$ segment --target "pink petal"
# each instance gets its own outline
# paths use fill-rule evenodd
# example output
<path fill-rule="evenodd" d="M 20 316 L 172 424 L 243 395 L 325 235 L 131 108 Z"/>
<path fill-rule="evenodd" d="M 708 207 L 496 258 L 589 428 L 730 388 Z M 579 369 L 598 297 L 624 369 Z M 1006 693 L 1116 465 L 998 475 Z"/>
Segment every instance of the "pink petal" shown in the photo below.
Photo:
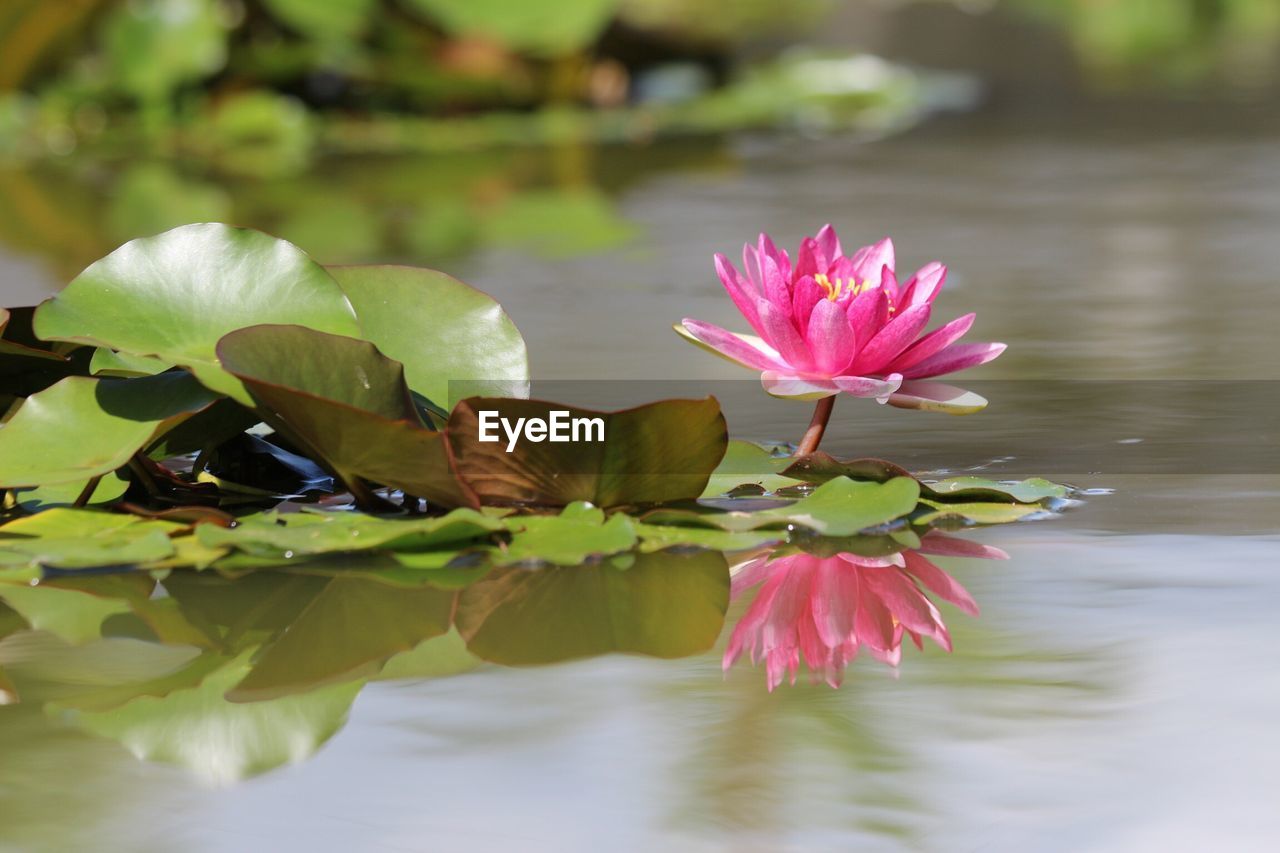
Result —
<path fill-rule="evenodd" d="M 887 398 L 899 389 L 901 382 L 901 374 L 892 374 L 884 379 L 879 378 L 848 375 L 833 377 L 831 382 L 841 391 L 855 397 L 870 398 Z"/>
<path fill-rule="evenodd" d="M 897 306 L 899 293 L 899 289 L 897 279 L 893 270 L 890 267 L 886 266 L 881 269 L 880 285 L 880 289 L 884 291 L 888 298 L 890 305 Z"/>
<path fill-rule="evenodd" d="M 814 305 L 807 327 L 806 338 L 809 350 L 813 356 L 815 369 L 830 374 L 841 374 L 854 359 L 856 338 L 848 323 L 844 308 L 833 301 L 823 298 Z"/>
<path fill-rule="evenodd" d="M 880 331 L 888 320 L 888 299 L 884 291 L 878 288 L 874 288 L 862 292 L 850 302 L 847 309 L 849 324 L 854 333 L 857 345 L 860 349 Z"/>
<path fill-rule="evenodd" d="M 684 318 L 681 325 L 693 338 L 721 355 L 742 365 L 756 370 L 785 369 L 786 366 L 776 351 L 762 344 L 756 345 L 721 327 L 691 318 Z"/>
<path fill-rule="evenodd" d="M 792 296 L 792 311 L 798 328 L 807 328 L 811 318 L 811 312 L 820 300 L 825 301 L 825 292 L 810 275 L 805 275 L 795 281 Z"/>
<path fill-rule="evenodd" d="M 1009 559 L 1009 555 L 1001 549 L 978 542 L 948 535 L 936 530 L 931 530 L 923 536 L 917 552 L 923 554 L 1005 560 Z"/>
<path fill-rule="evenodd" d="M 895 269 L 895 256 L 894 247 L 891 239 L 886 237 L 873 245 L 860 248 L 852 255 L 851 259 L 854 265 L 854 270 L 859 282 L 869 281 L 874 282 L 880 281 L 882 268 L 887 266 L 891 270 Z"/>
<path fill-rule="evenodd" d="M 913 366 L 930 357 L 956 341 L 970 329 L 976 316 L 973 312 L 954 320 L 926 334 L 909 347 L 890 365 L 890 369 L 901 371 Z"/>
<path fill-rule="evenodd" d="M 859 595 L 858 572 L 837 559 L 823 559 L 820 564 L 813 585 L 813 612 L 815 625 L 824 642 L 833 647 L 844 643 L 854 635 L 854 622 Z"/>
<path fill-rule="evenodd" d="M 763 277 L 764 298 L 773 305 L 790 316 L 792 308 L 792 298 L 788 279 L 783 274 L 776 259 L 764 255 L 761 260 Z"/>
<path fill-rule="evenodd" d="M 938 623 L 934 616 L 934 612 L 924 595 L 907 576 L 897 569 L 873 569 L 863 572 L 861 578 L 880 598 L 888 609 L 904 627 L 933 637 L 937 632 Z"/>
<path fill-rule="evenodd" d="M 946 267 L 940 263 L 935 261 L 924 266 L 913 275 L 904 286 L 900 307 L 901 311 L 919 304 L 931 303 L 943 286 L 947 272 Z"/>
<path fill-rule="evenodd" d="M 912 379 L 933 377 L 954 372 L 987 363 L 999 356 L 1007 348 L 1005 343 L 971 343 L 969 344 L 953 344 L 903 372 L 905 376 Z"/>
<path fill-rule="evenodd" d="M 797 278 L 804 276 L 814 276 L 820 273 L 827 273 L 830 265 L 828 259 L 823 256 L 822 250 L 813 238 L 807 237 L 802 240 L 798 253 L 795 274 Z"/>
<path fill-rule="evenodd" d="M 972 616 L 978 616 L 978 604 L 963 586 L 948 574 L 925 558 L 917 553 L 909 551 L 905 553 L 906 563 L 906 572 L 913 576 L 937 596 L 953 604 L 964 612 Z"/>
<path fill-rule="evenodd" d="M 827 223 L 818 232 L 815 239 L 823 254 L 828 265 L 843 254 L 839 239 L 835 230 L 832 225 Z"/>
<path fill-rule="evenodd" d="M 793 324 L 790 305 L 780 306 L 768 299 L 762 299 L 757 302 L 762 328 L 763 337 L 777 350 L 785 364 L 792 368 L 804 371 L 812 370 L 812 358 L 800 334 Z"/>
<path fill-rule="evenodd" d="M 890 652 L 894 646 L 895 629 L 893 615 L 883 601 L 867 589 L 863 583 L 870 571 L 887 571 L 885 570 L 870 570 L 859 573 L 859 581 L 864 590 L 859 594 L 858 607 L 855 617 L 855 631 L 859 642 L 876 652 Z"/>
<path fill-rule="evenodd" d="M 755 331 L 761 333 L 760 323 L 756 303 L 761 295 L 756 285 L 743 277 L 723 254 L 715 254 L 714 261 L 718 276 L 734 304 Z"/>
<path fill-rule="evenodd" d="M 830 380 L 799 375 L 792 372 L 766 370 L 761 375 L 762 387 L 772 396 L 791 399 L 813 400 L 838 394 L 841 390 Z"/>
<path fill-rule="evenodd" d="M 925 380 L 907 380 L 902 382 L 898 390 L 888 398 L 888 404 L 895 407 L 945 413 L 953 415 L 963 415 L 975 413 L 985 408 L 988 400 L 975 393 L 940 382 Z"/>
<path fill-rule="evenodd" d="M 890 364 L 901 352 L 913 342 L 928 322 L 931 306 L 926 304 L 909 309 L 888 322 L 873 338 L 862 347 L 853 366 L 855 373 L 872 374 L 880 372 Z"/>
<path fill-rule="evenodd" d="M 790 260 L 786 252 L 778 248 L 767 234 L 761 233 L 758 239 L 758 249 L 763 262 L 763 258 L 767 257 L 773 260 L 785 279 L 789 281 L 791 277 L 791 265 Z"/>

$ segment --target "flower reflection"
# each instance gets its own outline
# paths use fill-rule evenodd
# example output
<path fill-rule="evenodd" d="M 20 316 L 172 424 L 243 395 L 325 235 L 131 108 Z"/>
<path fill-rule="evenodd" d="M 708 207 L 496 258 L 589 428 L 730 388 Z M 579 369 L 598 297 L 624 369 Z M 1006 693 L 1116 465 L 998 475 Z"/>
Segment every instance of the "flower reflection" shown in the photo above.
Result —
<path fill-rule="evenodd" d="M 804 553 L 771 559 L 768 553 L 739 566 L 732 577 L 732 595 L 735 599 L 753 587 L 760 586 L 757 596 L 733 630 L 722 663 L 726 671 L 746 652 L 754 664 L 764 660 L 770 692 L 786 678 L 794 685 L 802 657 L 814 683 L 820 679 L 838 688 L 844 670 L 863 649 L 877 659 L 895 667 L 900 662 L 903 637 L 908 635 L 920 649 L 926 636 L 950 652 L 951 640 L 940 613 L 925 591 L 975 616 L 978 606 L 961 584 L 929 560 L 924 554 L 1004 559 L 1008 556 L 999 549 L 932 531 L 922 538 L 920 547 L 883 557 L 869 557 L 845 552 L 827 558 Z"/>

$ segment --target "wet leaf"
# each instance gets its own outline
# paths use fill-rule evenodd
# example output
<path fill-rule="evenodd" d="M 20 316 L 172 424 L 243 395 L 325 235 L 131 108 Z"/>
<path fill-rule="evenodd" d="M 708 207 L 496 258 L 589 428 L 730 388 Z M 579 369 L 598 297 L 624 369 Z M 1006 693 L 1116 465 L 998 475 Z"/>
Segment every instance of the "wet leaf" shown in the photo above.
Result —
<path fill-rule="evenodd" d="M 361 333 L 352 308 L 336 282 L 298 248 L 260 232 L 214 223 L 182 226 L 159 235 L 131 241 L 95 263 L 35 312 L 34 329 L 41 338 L 91 344 L 138 356 L 153 356 L 191 369 L 206 385 L 248 403 L 248 396 L 217 364 L 214 350 L 219 339 L 230 331 L 259 323 L 296 324 L 336 334 L 357 335 Z"/>
<path fill-rule="evenodd" d="M 522 336 L 498 303 L 489 296 L 436 270 L 397 266 L 340 266 L 328 268 L 354 307 L 363 330 L 363 338 L 374 343 L 382 354 L 403 364 L 408 387 L 430 400 L 452 407 L 460 398 L 475 395 L 525 397 L 528 393 L 528 357 Z"/>
<path fill-rule="evenodd" d="M 442 435 L 423 427 L 404 381 L 402 365 L 380 354 L 372 343 L 295 326 L 252 326 L 226 335 L 216 349 L 223 367 L 245 384 L 263 418 L 312 458 L 327 465 L 349 488 L 361 477 L 398 488 L 444 506 L 475 504 L 453 475 Z"/>
<path fill-rule="evenodd" d="M 484 541 L 492 532 L 503 529 L 503 522 L 469 509 L 456 509 L 443 517 L 379 518 L 357 513 L 333 512 L 279 513 L 272 511 L 242 518 L 234 529 L 201 524 L 195 533 L 201 544 L 210 547 L 232 547 L 252 555 L 267 557 L 295 557 L 379 549 L 413 551 L 452 548 L 474 541 Z"/>
<path fill-rule="evenodd" d="M 501 569 L 460 592 L 455 621 L 471 652 L 486 660 L 507 665 L 544 664 L 619 651 L 674 659 L 710 649 L 720 632 L 728 602 L 729 572 L 723 556 L 715 551 L 680 554 L 664 552 L 638 555 L 630 567 L 623 569 L 604 563 L 589 566 L 559 567 L 531 571 L 520 568 Z"/>
<path fill-rule="evenodd" d="M 957 519 L 983 524 L 1000 524 L 1012 522 L 1043 511 L 1041 507 L 1035 504 L 983 502 L 975 503 L 945 503 L 922 499 L 921 504 L 935 508 L 912 519 L 913 523 L 920 525 L 931 525 L 949 519 Z"/>
<path fill-rule="evenodd" d="M 393 655 L 413 649 L 422 641 L 448 631 L 455 593 L 426 587 L 407 589 L 356 576 L 334 577 L 304 609 L 281 636 L 262 650 L 249 674 L 226 695 L 233 702 L 254 702 L 309 690 L 328 684 L 371 676 Z"/>
<path fill-rule="evenodd" d="M 582 500 L 601 507 L 664 502 L 695 497 L 702 493 L 713 470 L 723 457 L 727 442 L 725 422 L 716 400 L 667 400 L 616 412 L 596 412 L 544 401 L 501 398 L 471 398 L 458 403 L 450 417 L 447 430 L 458 473 L 485 503 L 559 506 Z M 582 428 L 578 440 L 560 442 L 519 439 L 511 453 L 503 429 L 495 425 L 496 442 L 480 441 L 480 412 L 492 412 L 514 424 L 518 419 L 550 421 L 552 412 L 564 412 L 566 436 L 573 437 L 569 425 L 576 419 L 595 420 L 603 429 Z"/>
<path fill-rule="evenodd" d="M 79 509 L 57 508 L 9 522 L 0 527 L 0 566 L 38 565 L 70 569 L 138 564 L 169 557 L 174 549 L 169 534 L 182 529 L 183 525 L 165 521 L 141 519 L 135 516 Z"/>
<path fill-rule="evenodd" d="M 151 441 L 186 418 L 210 405 L 216 397 L 186 373 L 175 373 L 136 379 L 100 379 L 71 376 L 27 399 L 11 420 L 0 428 L 0 486 L 17 487 L 79 482 L 116 470 Z"/>
<path fill-rule="evenodd" d="M 729 440 L 723 459 L 715 470 L 702 494 L 704 498 L 719 497 L 745 485 L 756 487 L 763 493 L 795 485 L 798 478 L 782 474 L 793 466 L 796 460 L 791 457 L 775 455 L 767 448 L 755 443 L 741 440 Z"/>
<path fill-rule="evenodd" d="M 630 550 L 637 542 L 635 527 L 629 517 L 620 513 L 606 518 L 603 510 L 584 503 L 574 503 L 566 507 L 557 515 L 525 515 L 509 517 L 506 525 L 513 534 L 510 544 L 501 552 L 493 556 L 494 562 L 501 565 L 523 562 L 545 562 L 561 565 L 576 565 L 592 558 Z"/>

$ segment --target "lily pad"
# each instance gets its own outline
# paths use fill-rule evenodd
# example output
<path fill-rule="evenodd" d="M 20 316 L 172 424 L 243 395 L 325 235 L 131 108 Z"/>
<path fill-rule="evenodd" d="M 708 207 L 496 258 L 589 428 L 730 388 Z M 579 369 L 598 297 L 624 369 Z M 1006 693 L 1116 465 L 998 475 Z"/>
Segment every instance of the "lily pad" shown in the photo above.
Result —
<path fill-rule="evenodd" d="M 201 524 L 195 534 L 206 547 L 232 547 L 251 555 L 287 558 L 378 549 L 412 551 L 452 548 L 475 541 L 484 541 L 492 533 L 505 528 L 502 521 L 469 509 L 457 509 L 444 516 L 427 518 L 379 518 L 356 513 L 316 512 L 282 514 L 272 511 L 242 518 L 233 529 Z"/>
<path fill-rule="evenodd" d="M 181 524 L 89 510 L 57 508 L 15 520 L 0 526 L 0 566 L 45 566 L 70 569 L 138 564 L 170 557 L 174 550 L 170 535 L 184 528 Z"/>
<path fill-rule="evenodd" d="M 173 365 L 164 360 L 148 356 L 142 356 L 116 352 L 108 348 L 95 348 L 88 371 L 96 376 L 135 377 L 155 375 L 170 369 Z"/>
<path fill-rule="evenodd" d="M 338 285 L 326 271 L 295 246 L 257 231 L 213 223 L 182 226 L 156 236 L 130 241 L 87 268 L 61 292 L 43 304 L 35 312 L 34 329 L 38 337 L 106 347 L 135 356 L 151 356 L 189 368 L 209 387 L 248 403 L 248 396 L 215 360 L 215 345 L 229 331 L 257 324 L 296 324 L 335 334 L 360 335 L 360 329 L 352 307 Z"/>
<path fill-rule="evenodd" d="M 245 384 L 260 415 L 311 457 L 326 465 L 353 491 L 359 487 L 359 477 L 393 486 L 444 506 L 475 505 L 475 500 L 454 476 L 442 434 L 424 427 L 404 381 L 402 365 L 382 355 L 372 343 L 297 326 L 252 326 L 226 335 L 217 346 L 218 357 L 225 369 Z"/>
<path fill-rule="evenodd" d="M 500 565 L 523 562 L 546 562 L 561 565 L 577 565 L 591 558 L 630 550 L 638 541 L 632 520 L 620 512 L 607 518 L 603 510 L 584 503 L 574 503 L 566 507 L 557 515 L 534 515 L 514 516 L 507 519 L 507 526 L 514 534 L 511 542 L 501 553 L 494 555 L 494 562 Z"/>
<path fill-rule="evenodd" d="M 14 500 L 25 511 L 32 513 L 60 507 L 72 507 L 89 483 L 87 480 L 83 482 L 63 483 L 13 490 Z M 102 477 L 85 504 L 90 506 L 113 503 L 124 495 L 130 484 L 129 478 L 113 473 Z"/>
<path fill-rule="evenodd" d="M 704 498 L 719 497 L 744 486 L 756 487 L 762 493 L 796 485 L 797 478 L 785 474 L 797 461 L 792 457 L 776 455 L 767 448 L 753 442 L 738 440 L 729 440 L 723 458 L 711 476 L 702 494 Z"/>
<path fill-rule="evenodd" d="M 0 430 L 0 486 L 25 487 L 83 481 L 118 469 L 157 436 L 211 404 L 216 397 L 184 372 L 134 379 L 100 379 L 71 376 L 26 399 L 16 414 Z"/>
<path fill-rule="evenodd" d="M 523 337 L 498 303 L 489 296 L 441 272 L 429 269 L 384 265 L 328 267 L 328 271 L 335 278 L 354 307 L 363 331 L 363 338 L 374 343 L 382 354 L 403 364 L 408 387 L 429 399 L 452 407 L 460 398 L 475 395 L 525 397 L 528 393 L 528 357 Z"/>
<path fill-rule="evenodd" d="M 458 403 L 450 416 L 447 431 L 458 474 L 484 503 L 556 506 L 582 501 L 603 507 L 664 502 L 698 497 L 706 487 L 709 477 L 725 453 L 727 438 L 725 422 L 716 400 L 667 400 L 616 412 L 597 412 L 545 401 L 502 398 L 471 398 Z M 542 433 L 549 440 L 518 439 L 513 448 L 496 418 L 512 424 L 541 421 L 549 426 L 558 418 L 566 425 L 564 436 L 574 439 L 573 422 L 584 424 L 574 440 L 556 441 L 552 431 Z M 487 435 L 499 437 L 492 441 L 481 441 L 481 413 L 486 413 Z"/>
<path fill-rule="evenodd" d="M 924 499 L 920 503 L 934 508 L 914 518 L 913 523 L 921 525 L 930 525 L 949 519 L 954 519 L 983 524 L 1002 524 L 1012 522 L 1043 511 L 1040 506 L 1033 504 L 987 502 L 961 503 L 946 503 Z"/>
<path fill-rule="evenodd" d="M 912 478 L 895 478 L 884 483 L 854 481 L 844 477 L 838 477 L 817 487 L 813 493 L 796 501 L 751 512 L 724 512 L 699 509 L 661 508 L 644 515 L 641 519 L 649 524 L 687 525 L 713 527 L 729 531 L 747 531 L 796 525 L 826 536 L 848 536 L 904 517 L 916 508 L 919 497 L 919 484 Z"/>
<path fill-rule="evenodd" d="M 79 590 L 46 585 L 12 584 L 0 584 L 0 599 L 24 618 L 31 628 L 49 632 L 76 646 L 100 638 L 103 623 L 108 617 L 131 611 L 128 602 L 119 598 L 103 597 Z"/>
<path fill-rule="evenodd" d="M 40 346 L 41 342 L 30 336 L 31 319 L 34 308 L 0 308 L 0 355 L 30 358 L 64 363 L 68 361 L 67 356 L 54 352 L 46 347 Z"/>
<path fill-rule="evenodd" d="M 588 566 L 558 567 L 532 571 L 513 567 L 498 570 L 459 593 L 455 622 L 470 651 L 486 660 L 507 665 L 544 664 L 620 651 L 671 659 L 705 651 L 714 644 L 721 630 L 728 603 L 729 575 L 726 559 L 717 552 L 682 553 L 639 554 L 627 569 L 603 563 Z"/>

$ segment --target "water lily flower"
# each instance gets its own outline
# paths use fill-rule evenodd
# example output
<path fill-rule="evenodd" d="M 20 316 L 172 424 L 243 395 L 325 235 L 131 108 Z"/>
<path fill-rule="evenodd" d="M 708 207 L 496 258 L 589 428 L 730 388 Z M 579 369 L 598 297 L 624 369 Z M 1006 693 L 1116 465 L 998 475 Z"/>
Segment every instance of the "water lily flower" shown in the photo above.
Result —
<path fill-rule="evenodd" d="M 722 660 L 726 672 L 745 652 L 755 665 L 764 660 L 770 692 L 786 678 L 794 685 L 802 658 L 814 681 L 823 680 L 832 687 L 839 687 L 844 670 L 862 650 L 895 668 L 900 661 L 902 641 L 908 635 L 920 649 L 926 636 L 949 652 L 953 645 L 939 610 L 925 594 L 925 589 L 970 615 L 978 615 L 978 605 L 961 584 L 926 558 L 925 554 L 1007 559 L 1002 550 L 932 531 L 923 537 L 920 548 L 881 558 L 844 553 L 825 558 L 803 553 L 770 560 L 768 554 L 738 566 L 732 578 L 731 593 L 735 599 L 759 584 L 759 593 L 733 630 Z"/>
<path fill-rule="evenodd" d="M 801 242 L 795 261 L 763 233 L 755 246 L 744 246 L 742 273 L 722 254 L 715 255 L 715 266 L 721 282 L 755 334 L 740 334 L 688 317 L 674 328 L 687 339 L 721 356 L 761 373 L 763 387 L 774 396 L 814 400 L 845 393 L 857 397 L 872 397 L 896 406 L 963 414 L 981 410 L 987 403 L 981 396 L 930 379 L 989 362 L 1006 349 L 1004 343 L 957 343 L 975 321 L 971 312 L 925 334 L 934 303 L 948 272 L 938 261 L 927 264 L 900 285 L 895 270 L 895 249 L 889 237 L 846 256 L 831 224 Z"/>

